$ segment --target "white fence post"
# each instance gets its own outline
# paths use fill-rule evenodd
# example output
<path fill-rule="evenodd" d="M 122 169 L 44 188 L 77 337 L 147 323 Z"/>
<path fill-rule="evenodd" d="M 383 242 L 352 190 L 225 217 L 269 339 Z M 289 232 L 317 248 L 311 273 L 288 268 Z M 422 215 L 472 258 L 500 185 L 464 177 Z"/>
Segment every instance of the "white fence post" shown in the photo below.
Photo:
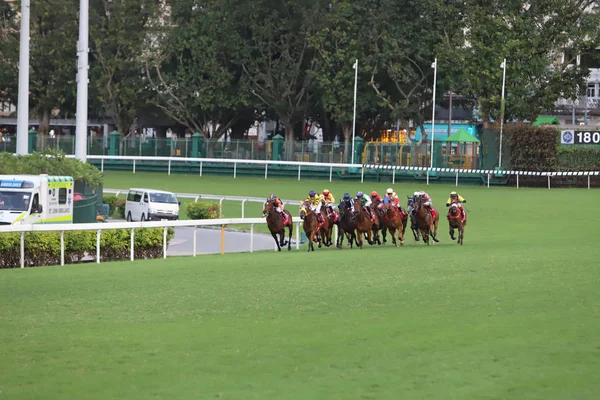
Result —
<path fill-rule="evenodd" d="M 169 158 L 168 163 L 168 174 L 170 177 L 171 171 L 171 161 Z"/>
<path fill-rule="evenodd" d="M 237 165 L 238 164 L 234 162 L 234 169 L 233 176 L 234 180 L 236 177 Z"/>
<path fill-rule="evenodd" d="M 336 245 L 337 245 L 339 234 L 339 227 L 336 223 L 335 228 L 336 228 L 335 230 L 334 237 Z"/>
<path fill-rule="evenodd" d="M 167 233 L 168 227 L 164 227 L 163 234 L 163 258 L 166 259 L 167 255 Z"/>
<path fill-rule="evenodd" d="M 136 161 L 137 160 L 133 159 L 133 174 L 135 174 L 136 170 Z"/>
<path fill-rule="evenodd" d="M 197 253 L 197 226 L 194 226 L 193 231 L 193 257 L 196 257 Z"/>
<path fill-rule="evenodd" d="M 21 232 L 20 243 L 20 267 L 23 268 L 24 268 L 25 264 L 24 249 L 24 240 L 25 232 Z"/>
<path fill-rule="evenodd" d="M 268 169 L 268 164 L 265 164 L 265 179 L 267 179 Z"/>
<path fill-rule="evenodd" d="M 587 177 L 588 189 L 590 189 L 590 177 L 589 173 Z"/>
<path fill-rule="evenodd" d="M 134 247 L 135 233 L 134 235 L 135 229 L 133 228 L 131 229 L 130 242 L 130 261 L 134 261 Z"/>
<path fill-rule="evenodd" d="M 200 161 L 199 176 L 202 177 L 202 173 L 203 163 L 204 162 Z"/>
<path fill-rule="evenodd" d="M 101 163 L 101 172 L 104 172 L 104 158 L 102 158 Z"/>
<path fill-rule="evenodd" d="M 300 181 L 301 177 L 301 165 L 298 165 L 298 181 Z"/>
<path fill-rule="evenodd" d="M 459 174 L 457 170 L 456 175 L 456 179 L 455 186 L 459 186 L 458 185 Z"/>
<path fill-rule="evenodd" d="M 250 250 L 251 254 L 253 252 L 254 240 L 254 228 L 255 224 L 251 224 L 250 235 Z"/>
<path fill-rule="evenodd" d="M 547 177 L 548 183 L 548 189 L 552 188 L 551 187 L 550 181 L 550 177 L 549 173 Z"/>
<path fill-rule="evenodd" d="M 429 170 L 427 170 L 426 175 L 427 175 L 426 180 L 426 185 L 429 185 Z"/>
<path fill-rule="evenodd" d="M 364 181 L 364 164 L 361 170 L 361 183 L 365 182 Z"/>
<path fill-rule="evenodd" d="M 297 223 L 296 224 L 296 249 L 299 249 L 300 247 L 300 227 L 301 223 L 299 222 Z"/>
<path fill-rule="evenodd" d="M 65 250 L 64 241 L 64 235 L 65 231 L 61 231 L 60 240 L 61 259 L 61 266 L 64 266 L 64 254 Z"/>
<path fill-rule="evenodd" d="M 392 184 L 395 184 L 395 174 L 396 170 L 394 167 L 392 175 Z"/>
<path fill-rule="evenodd" d="M 247 200 L 248 199 L 244 199 L 243 201 L 242 199 L 242 211 L 241 218 L 245 218 L 245 203 Z"/>
<path fill-rule="evenodd" d="M 516 178 L 517 189 L 519 189 L 519 174 L 517 171 Z"/>
<path fill-rule="evenodd" d="M 490 185 L 490 173 L 488 173 L 487 176 L 487 186 L 489 189 Z"/>
<path fill-rule="evenodd" d="M 102 230 L 100 229 L 97 230 L 96 247 L 96 263 L 100 264 L 100 250 L 101 252 L 100 246 L 100 242 Z"/>
<path fill-rule="evenodd" d="M 222 204 L 225 199 L 226 198 L 221 198 L 219 202 L 219 218 L 222 218 L 223 213 L 222 208 Z"/>

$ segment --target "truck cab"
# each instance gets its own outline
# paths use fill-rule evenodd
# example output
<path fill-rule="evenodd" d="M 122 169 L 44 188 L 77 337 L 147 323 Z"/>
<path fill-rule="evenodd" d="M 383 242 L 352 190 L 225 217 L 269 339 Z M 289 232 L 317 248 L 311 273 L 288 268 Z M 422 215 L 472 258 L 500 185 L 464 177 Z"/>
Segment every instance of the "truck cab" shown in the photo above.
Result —
<path fill-rule="evenodd" d="M 72 223 L 74 187 L 73 177 L 63 176 L 33 175 L 0 175 L 0 225 L 46 223 Z"/>

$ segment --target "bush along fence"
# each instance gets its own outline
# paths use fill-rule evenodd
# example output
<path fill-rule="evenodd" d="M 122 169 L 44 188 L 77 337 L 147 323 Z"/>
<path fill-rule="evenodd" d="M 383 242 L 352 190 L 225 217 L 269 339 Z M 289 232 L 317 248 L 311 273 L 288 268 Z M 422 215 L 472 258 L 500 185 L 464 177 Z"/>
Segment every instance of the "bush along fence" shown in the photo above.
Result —
<path fill-rule="evenodd" d="M 86 259 L 93 260 L 97 257 L 98 232 L 94 231 L 70 231 L 64 232 L 64 253 L 61 254 L 61 232 L 20 232 L 0 233 L 0 268 L 17 268 L 21 266 L 21 257 L 24 256 L 24 267 L 39 266 L 60 265 L 63 258 L 65 264 L 78 263 Z M 150 259 L 163 257 L 163 246 L 164 232 L 163 228 L 136 229 L 134 237 L 134 246 L 131 246 L 131 229 L 120 229 L 101 231 L 99 237 L 100 258 L 105 261 L 127 260 L 131 258 L 131 249 L 135 259 Z M 174 235 L 174 228 L 168 228 L 166 233 L 167 247 Z M 23 254 L 21 252 L 21 235 L 23 235 L 24 245 Z"/>

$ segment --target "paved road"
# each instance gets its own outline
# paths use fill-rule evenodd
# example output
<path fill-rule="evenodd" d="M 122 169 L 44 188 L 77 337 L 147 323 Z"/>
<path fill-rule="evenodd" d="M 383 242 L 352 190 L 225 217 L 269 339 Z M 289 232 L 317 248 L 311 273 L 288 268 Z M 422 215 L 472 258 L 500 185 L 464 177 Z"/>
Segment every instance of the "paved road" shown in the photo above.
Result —
<path fill-rule="evenodd" d="M 221 229 L 197 228 L 196 246 L 197 254 L 213 254 L 221 252 Z M 193 228 L 189 227 L 177 227 L 175 230 L 175 237 L 172 239 L 167 251 L 167 256 L 172 256 L 193 255 Z M 225 231 L 225 252 L 246 252 L 250 251 L 250 233 L 231 231 Z M 273 239 L 270 235 L 258 233 L 254 233 L 254 238 L 253 251 L 275 249 L 275 243 Z"/>
<path fill-rule="evenodd" d="M 193 255 L 193 227 L 175 227 L 175 236 L 171 241 L 167 250 L 167 256 L 182 256 Z M 212 228 L 198 228 L 196 242 L 196 254 L 217 254 L 221 252 L 221 230 Z M 225 235 L 225 252 L 250 252 L 250 233 L 242 231 L 226 230 Z M 253 251 L 276 249 L 274 240 L 270 235 L 262 233 L 254 233 Z M 115 219 L 111 219 L 110 222 L 125 222 L 125 220 Z M 295 240 L 292 236 L 292 248 L 295 248 Z"/>

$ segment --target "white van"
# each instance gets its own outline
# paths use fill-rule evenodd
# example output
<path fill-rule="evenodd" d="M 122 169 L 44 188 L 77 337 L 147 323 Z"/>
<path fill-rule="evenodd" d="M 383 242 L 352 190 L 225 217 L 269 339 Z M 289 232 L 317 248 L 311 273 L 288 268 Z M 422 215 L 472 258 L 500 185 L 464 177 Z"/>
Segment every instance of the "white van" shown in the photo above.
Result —
<path fill-rule="evenodd" d="M 0 175 L 0 225 L 32 224 L 39 223 L 72 223 L 73 217 L 73 201 L 76 200 L 74 190 L 74 181 L 72 177 L 66 176 L 50 176 L 44 174 L 40 175 Z"/>
<path fill-rule="evenodd" d="M 174 193 L 151 189 L 131 188 L 128 193 L 125 206 L 125 214 L 127 221 L 164 220 L 162 219 L 177 220 L 179 217 L 179 209 L 180 203 Z"/>

